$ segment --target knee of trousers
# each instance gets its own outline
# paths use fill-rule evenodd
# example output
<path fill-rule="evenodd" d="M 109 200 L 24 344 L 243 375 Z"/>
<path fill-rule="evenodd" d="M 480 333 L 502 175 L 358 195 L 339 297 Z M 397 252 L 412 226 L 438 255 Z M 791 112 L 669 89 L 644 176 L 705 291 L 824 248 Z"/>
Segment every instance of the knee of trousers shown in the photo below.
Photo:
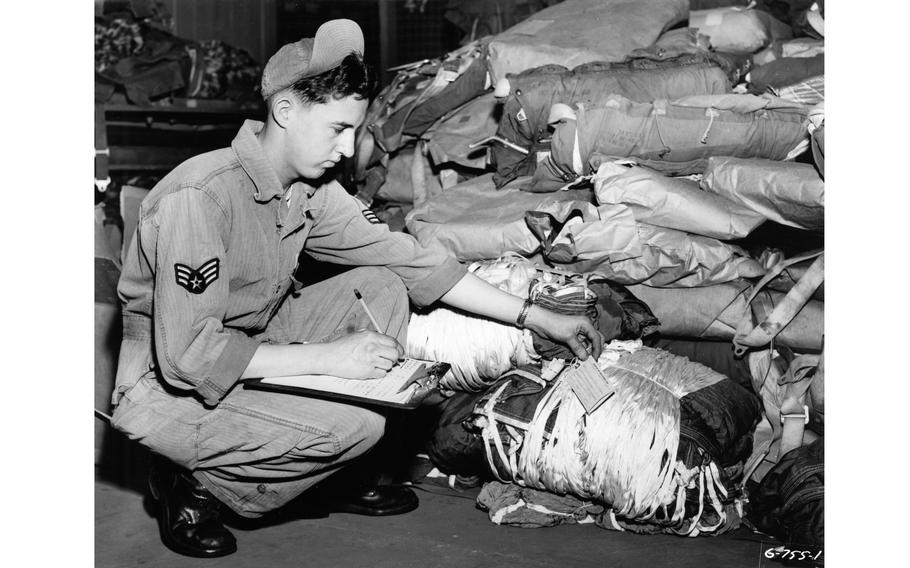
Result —
<path fill-rule="evenodd" d="M 341 450 L 345 453 L 347 458 L 351 458 L 361 455 L 377 444 L 385 432 L 385 417 L 373 411 L 354 406 L 346 406 L 342 412 L 343 416 L 333 429 L 333 435 L 341 444 Z"/>

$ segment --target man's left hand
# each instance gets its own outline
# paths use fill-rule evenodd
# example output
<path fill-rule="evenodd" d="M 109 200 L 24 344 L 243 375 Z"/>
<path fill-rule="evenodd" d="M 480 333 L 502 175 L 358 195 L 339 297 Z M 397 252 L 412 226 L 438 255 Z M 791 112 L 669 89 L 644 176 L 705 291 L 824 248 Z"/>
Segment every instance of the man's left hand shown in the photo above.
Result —
<path fill-rule="evenodd" d="M 587 359 L 588 355 L 593 355 L 595 359 L 599 358 L 603 349 L 604 339 L 600 332 L 596 329 L 589 319 L 583 316 L 573 316 L 561 314 L 548 310 L 540 306 L 532 305 L 528 314 L 525 326 L 543 337 L 568 346 L 575 356 L 582 360 Z"/>

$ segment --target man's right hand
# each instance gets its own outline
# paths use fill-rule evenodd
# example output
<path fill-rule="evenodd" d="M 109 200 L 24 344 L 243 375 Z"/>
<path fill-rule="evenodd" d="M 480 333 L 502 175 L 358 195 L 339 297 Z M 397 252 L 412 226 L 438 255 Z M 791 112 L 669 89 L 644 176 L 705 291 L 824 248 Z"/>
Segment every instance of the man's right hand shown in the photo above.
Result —
<path fill-rule="evenodd" d="M 359 331 L 339 338 L 325 344 L 328 349 L 328 356 L 326 361 L 328 374 L 351 379 L 372 379 L 384 377 L 387 373 L 405 354 L 405 350 L 395 338 L 372 331 Z"/>

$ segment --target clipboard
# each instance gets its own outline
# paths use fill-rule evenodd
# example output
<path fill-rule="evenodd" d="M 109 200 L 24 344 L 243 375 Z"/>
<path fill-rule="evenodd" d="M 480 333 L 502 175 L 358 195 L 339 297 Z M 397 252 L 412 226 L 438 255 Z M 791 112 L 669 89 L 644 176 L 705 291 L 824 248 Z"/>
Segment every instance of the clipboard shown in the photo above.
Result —
<path fill-rule="evenodd" d="M 244 388 L 339 401 L 364 405 L 375 405 L 401 409 L 414 409 L 431 393 L 435 392 L 440 380 L 451 369 L 448 363 L 427 361 L 407 358 L 390 370 L 385 377 L 378 379 L 355 380 L 326 375 L 300 375 L 249 379 L 242 381 Z"/>

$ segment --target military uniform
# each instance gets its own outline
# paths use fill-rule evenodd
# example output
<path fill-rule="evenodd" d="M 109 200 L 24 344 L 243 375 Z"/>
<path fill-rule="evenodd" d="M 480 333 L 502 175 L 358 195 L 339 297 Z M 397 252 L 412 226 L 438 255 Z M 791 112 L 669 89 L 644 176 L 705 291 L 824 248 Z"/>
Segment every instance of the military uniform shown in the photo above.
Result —
<path fill-rule="evenodd" d="M 352 289 L 359 288 L 384 331 L 405 345 L 409 297 L 417 306 L 430 304 L 442 296 L 464 276 L 466 268 L 442 250 L 425 248 L 409 235 L 392 232 L 335 181 L 316 187 L 297 181 L 285 193 L 256 136 L 263 124 L 246 120 L 230 147 L 191 158 L 162 179 L 142 203 L 138 228 L 125 259 L 118 291 L 123 307 L 124 333 L 114 394 L 113 426 L 189 470 L 205 487 L 242 516 L 256 516 L 280 506 L 370 448 L 383 435 L 384 419 L 370 410 L 321 400 L 234 388 L 260 343 L 325 342 L 369 326 L 369 319 L 356 302 Z M 304 286 L 294 278 L 301 249 L 319 260 L 361 267 L 311 286 Z"/>

